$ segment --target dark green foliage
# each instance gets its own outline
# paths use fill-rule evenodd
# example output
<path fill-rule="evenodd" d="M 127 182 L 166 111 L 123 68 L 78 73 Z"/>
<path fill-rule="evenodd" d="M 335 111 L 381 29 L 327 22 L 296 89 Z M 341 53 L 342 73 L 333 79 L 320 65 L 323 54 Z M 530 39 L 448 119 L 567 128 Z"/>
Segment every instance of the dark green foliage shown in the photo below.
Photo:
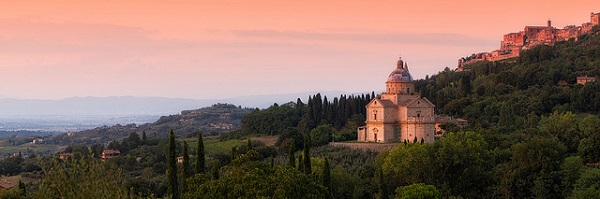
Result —
<path fill-rule="evenodd" d="M 259 111 L 255 111 L 245 116 L 242 121 L 242 134 L 254 134 L 273 135 L 277 135 L 282 133 L 284 129 L 288 127 L 292 127 L 297 126 L 300 119 L 300 112 L 295 108 L 295 104 L 290 103 L 279 106 L 272 106 L 267 109 Z"/>
<path fill-rule="evenodd" d="M 332 139 L 332 135 L 335 130 L 332 125 L 319 125 L 314 129 L 310 131 L 310 138 L 312 146 L 320 146 L 328 144 L 331 140 Z"/>
<path fill-rule="evenodd" d="M 304 173 L 307 174 L 307 175 L 312 173 L 312 168 L 311 164 L 310 151 L 311 145 L 310 147 L 311 140 L 310 135 L 305 135 L 304 138 L 303 160 L 303 165 Z"/>
<path fill-rule="evenodd" d="M 441 199 L 442 197 L 442 193 L 435 188 L 435 186 L 431 185 L 426 185 L 422 183 L 417 183 L 419 184 L 414 184 L 402 187 L 398 187 L 396 190 L 397 196 L 394 198 L 399 199 Z"/>
<path fill-rule="evenodd" d="M 97 158 L 101 157 L 102 153 L 104 149 L 104 145 L 100 144 L 95 144 L 90 147 L 93 157 Z"/>
<path fill-rule="evenodd" d="M 582 198 L 598 198 L 600 195 L 600 169 L 596 168 L 591 168 L 589 169 L 585 169 L 578 180 L 574 186 L 574 189 L 572 193 L 569 198 L 577 199 Z"/>
<path fill-rule="evenodd" d="M 105 167 L 100 160 L 87 158 L 80 159 L 71 159 L 66 162 L 52 161 L 44 162 L 42 166 L 44 175 L 40 182 L 38 190 L 31 194 L 33 198 L 99 198 L 136 198 L 135 196 L 128 194 L 128 190 L 124 186 L 120 169 L 112 167 Z"/>
<path fill-rule="evenodd" d="M 563 113 L 559 113 L 556 111 L 548 116 L 542 116 L 542 117 L 539 123 L 540 131 L 543 133 L 547 133 L 557 138 L 564 145 L 568 147 L 568 153 L 576 153 L 581 137 L 580 132 L 576 129 L 577 127 L 576 119 L 574 114 L 570 112 Z"/>
<path fill-rule="evenodd" d="M 247 142 L 246 150 L 249 151 L 247 150 L 252 150 L 252 143 L 251 139 L 248 139 Z"/>
<path fill-rule="evenodd" d="M 175 136 L 173 130 L 170 131 L 170 132 L 168 148 L 167 169 L 168 183 L 168 193 L 172 198 L 176 199 L 180 197 L 178 180 L 177 177 L 177 150 L 175 140 Z"/>
<path fill-rule="evenodd" d="M 188 178 L 191 173 L 190 168 L 191 170 L 190 164 L 189 149 L 189 147 L 186 141 L 184 141 L 183 156 L 182 167 L 182 171 L 183 175 L 182 176 L 184 180 Z"/>
<path fill-rule="evenodd" d="M 596 116 L 588 116 L 579 124 L 579 128 L 583 131 L 584 138 L 580 142 L 578 148 L 578 152 L 581 156 L 585 162 L 592 162 L 590 163 L 600 162 L 600 119 Z"/>
<path fill-rule="evenodd" d="M 289 147 L 288 154 L 288 165 L 291 167 L 295 167 L 295 147 L 294 140 L 291 140 Z"/>
<path fill-rule="evenodd" d="M 297 168 L 299 171 L 304 172 L 304 166 L 303 155 L 299 155 L 298 157 Z"/>
<path fill-rule="evenodd" d="M 546 115 L 556 111 L 563 112 L 570 111 L 576 113 L 580 112 L 598 114 L 600 109 L 600 82 L 589 83 L 584 86 L 575 84 L 578 76 L 600 77 L 600 56 L 599 51 L 600 37 L 597 31 L 577 41 L 560 42 L 553 46 L 540 45 L 523 52 L 517 60 L 511 60 L 492 62 L 480 62 L 464 66 L 465 71 L 457 72 L 447 69 L 427 79 L 415 81 L 415 87 L 424 96 L 435 104 L 437 112 L 468 119 L 473 126 L 479 126 L 485 128 L 496 128 L 496 124 L 501 128 L 507 128 L 512 131 L 523 127 L 523 120 L 531 113 L 538 115 Z M 559 81 L 565 81 L 567 86 L 559 85 Z M 573 151 L 570 145 L 568 150 Z"/>
<path fill-rule="evenodd" d="M 288 150 L 293 143 L 294 147 L 295 152 L 296 151 L 302 149 L 303 145 L 303 134 L 298 131 L 297 128 L 291 127 L 287 127 L 283 132 L 278 138 L 275 144 L 275 146 L 279 147 L 280 151 Z"/>
<path fill-rule="evenodd" d="M 326 194 L 330 197 L 327 198 L 331 198 L 332 196 L 332 189 L 331 184 L 332 186 L 331 179 L 331 171 L 328 159 L 325 159 L 325 164 L 323 170 L 322 176 L 323 178 L 322 183 L 325 188 L 326 188 L 328 193 Z"/>
<path fill-rule="evenodd" d="M 197 152 L 196 164 L 195 167 L 196 174 L 204 174 L 206 166 L 205 165 L 205 161 L 204 145 L 203 141 L 202 134 L 201 132 L 198 132 Z"/>
<path fill-rule="evenodd" d="M 584 167 L 583 161 L 582 161 L 581 157 L 577 156 L 571 156 L 566 158 L 562 164 L 561 166 L 562 188 L 563 186 L 562 194 L 564 198 L 568 197 L 571 193 L 573 189 L 574 184 L 575 184 L 577 179 L 579 179 L 581 174 Z"/>
<path fill-rule="evenodd" d="M 216 161 L 214 161 L 211 168 L 212 168 L 211 171 L 211 175 L 213 180 L 218 180 L 220 176 L 219 171 L 218 162 Z"/>
<path fill-rule="evenodd" d="M 147 136 L 145 131 L 143 131 L 142 134 L 142 142 L 144 142 L 144 144 L 147 140 Z"/>
<path fill-rule="evenodd" d="M 559 142 L 554 138 L 536 137 L 524 142 L 513 145 L 512 149 L 512 158 L 510 162 L 500 165 L 496 172 L 501 179 L 500 184 L 500 188 L 505 196 L 518 198 L 533 197 L 556 198 L 562 195 L 560 185 L 560 166 L 565 155 L 566 147 Z"/>
<path fill-rule="evenodd" d="M 373 98 L 361 96 L 351 96 L 341 95 L 338 99 L 337 97 L 330 101 L 319 93 L 309 97 L 308 103 L 305 104 L 298 100 L 296 103 L 290 102 L 282 105 L 272 106 L 263 110 L 257 110 L 245 116 L 242 122 L 242 130 L 237 134 L 247 135 L 251 134 L 268 135 L 276 135 L 285 133 L 286 128 L 296 128 L 299 133 L 308 133 L 319 124 L 328 124 L 339 130 L 343 129 L 353 131 L 359 126 L 364 124 L 365 105 Z M 337 139 L 341 140 L 352 140 L 351 133 L 347 133 Z M 297 141 L 296 145 L 301 146 Z M 234 137 L 229 135 L 227 137 Z M 288 138 L 288 136 L 283 137 Z"/>
<path fill-rule="evenodd" d="M 406 145 L 400 145 L 392 149 L 387 156 L 382 166 L 383 172 L 392 187 L 404 186 L 416 183 L 430 182 L 435 172 L 432 172 L 433 168 L 432 158 L 430 156 L 433 154 L 431 144 L 425 144 L 409 143 Z"/>
<path fill-rule="evenodd" d="M 452 133 L 446 134 L 443 138 L 434 143 L 431 155 L 433 159 L 433 163 L 432 167 L 436 174 L 430 183 L 440 188 L 445 193 L 455 196 L 461 196 L 465 198 L 475 198 L 482 195 L 486 195 L 485 189 L 492 184 L 492 171 L 494 164 L 493 154 L 488 150 L 488 143 L 484 140 L 482 136 L 473 132 L 462 132 Z"/>
<path fill-rule="evenodd" d="M 198 192 L 189 194 L 192 196 L 202 196 L 202 198 L 263 198 L 312 198 L 317 199 L 326 198 L 327 191 L 324 187 L 300 172 L 292 168 L 276 165 L 272 167 L 264 163 L 256 162 L 247 159 L 237 164 L 228 166 L 224 168 L 226 171 L 222 177 L 216 180 L 208 181 L 198 185 Z"/>
<path fill-rule="evenodd" d="M 378 169 L 378 179 L 379 191 L 377 197 L 379 199 L 388 199 L 389 197 L 388 187 L 384 177 L 383 170 L 382 168 Z"/>

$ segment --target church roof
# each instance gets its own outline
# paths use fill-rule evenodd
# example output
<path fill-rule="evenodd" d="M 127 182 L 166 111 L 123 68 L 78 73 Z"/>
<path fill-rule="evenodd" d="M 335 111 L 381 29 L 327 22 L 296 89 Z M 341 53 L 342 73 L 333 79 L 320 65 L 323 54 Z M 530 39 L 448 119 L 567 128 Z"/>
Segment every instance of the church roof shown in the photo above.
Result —
<path fill-rule="evenodd" d="M 406 101 L 398 105 L 401 106 L 408 106 L 413 103 L 420 100 L 424 101 L 425 103 L 433 107 L 434 107 L 436 106 L 427 99 L 425 98 L 416 97 L 418 98 L 414 98 Z"/>
<path fill-rule="evenodd" d="M 366 105 L 369 106 L 372 104 L 374 105 L 378 105 L 384 107 L 392 107 L 397 106 L 394 103 L 388 100 L 384 100 L 376 98 L 374 98 L 371 102 Z M 378 103 L 380 104 L 377 104 Z"/>
<path fill-rule="evenodd" d="M 397 67 L 389 76 L 387 81 L 390 82 L 412 82 L 413 80 L 412 76 L 410 74 L 408 69 L 408 65 L 404 62 L 400 58 L 397 63 Z"/>

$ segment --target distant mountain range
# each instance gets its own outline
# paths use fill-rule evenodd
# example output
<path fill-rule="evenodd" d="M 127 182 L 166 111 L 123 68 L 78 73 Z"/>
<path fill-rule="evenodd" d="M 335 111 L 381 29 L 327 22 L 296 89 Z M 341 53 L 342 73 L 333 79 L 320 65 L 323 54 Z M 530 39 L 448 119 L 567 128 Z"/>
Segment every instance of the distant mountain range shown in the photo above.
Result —
<path fill-rule="evenodd" d="M 153 97 L 135 97 L 131 96 L 111 97 L 76 97 L 59 100 L 16 99 L 0 99 L 0 116 L 32 116 L 55 115 L 109 115 L 113 116 L 124 115 L 160 115 L 177 114 L 182 110 L 190 110 L 209 106 L 218 103 L 226 103 L 233 104 L 237 106 L 256 108 L 266 108 L 275 103 L 280 104 L 295 101 L 299 98 L 306 102 L 309 95 L 313 95 L 320 92 L 305 92 L 303 93 L 295 93 L 271 95 L 263 95 L 249 96 L 221 99 L 191 99 L 175 98 Z M 319 93 L 333 98 L 337 97 L 341 94 L 349 94 L 341 91 L 328 91 Z"/>

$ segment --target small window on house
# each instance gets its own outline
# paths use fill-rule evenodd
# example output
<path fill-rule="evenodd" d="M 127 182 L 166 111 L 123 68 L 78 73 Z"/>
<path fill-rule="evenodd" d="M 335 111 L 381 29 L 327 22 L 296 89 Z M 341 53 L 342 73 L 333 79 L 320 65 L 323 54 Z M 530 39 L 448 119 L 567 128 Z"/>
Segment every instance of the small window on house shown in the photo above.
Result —
<path fill-rule="evenodd" d="M 374 116 L 374 120 L 377 120 L 377 110 L 374 110 L 373 112 Z"/>

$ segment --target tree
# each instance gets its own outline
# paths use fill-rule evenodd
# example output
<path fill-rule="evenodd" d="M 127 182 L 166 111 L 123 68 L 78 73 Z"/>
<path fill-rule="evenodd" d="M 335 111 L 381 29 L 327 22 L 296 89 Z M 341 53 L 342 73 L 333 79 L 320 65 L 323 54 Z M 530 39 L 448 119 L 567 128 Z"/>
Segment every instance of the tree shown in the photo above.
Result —
<path fill-rule="evenodd" d="M 449 193 L 449 195 L 460 196 L 467 198 L 474 198 L 482 195 L 486 195 L 485 190 L 492 182 L 491 174 L 494 164 L 492 155 L 488 149 L 488 143 L 484 140 L 482 136 L 474 132 L 450 132 L 433 144 L 433 148 L 432 157 L 433 161 L 432 165 L 436 175 L 434 185 L 441 188 L 444 193 Z"/>
<path fill-rule="evenodd" d="M 327 189 L 329 198 L 333 197 L 332 196 L 332 189 L 331 184 L 332 186 L 331 177 L 331 171 L 328 159 L 325 159 L 325 163 L 322 176 L 323 176 L 323 186 Z"/>
<path fill-rule="evenodd" d="M 92 144 L 90 148 L 92 152 L 93 156 L 93 157 L 98 158 L 100 158 L 104 149 L 104 146 L 101 144 Z"/>
<path fill-rule="evenodd" d="M 144 145 L 147 140 L 147 136 L 145 131 L 142 131 L 142 140 L 144 143 Z"/>
<path fill-rule="evenodd" d="M 80 159 L 74 159 L 67 162 L 56 161 L 42 162 L 42 170 L 44 174 L 39 184 L 39 188 L 36 192 L 32 192 L 32 198 L 71 198 L 75 199 L 94 198 L 138 198 L 133 195 L 128 194 L 128 190 L 124 187 L 124 181 L 121 177 L 122 175 L 121 170 L 113 167 L 106 167 L 99 159 L 93 159 L 84 158 Z"/>
<path fill-rule="evenodd" d="M 511 148 L 512 154 L 512 158 L 509 163 L 498 165 L 496 172 L 501 177 L 499 190 L 504 190 L 505 197 L 518 198 L 528 198 L 532 197 L 545 198 L 558 198 L 561 196 L 560 179 L 560 167 L 565 155 L 566 147 L 559 142 L 554 138 L 536 136 L 522 143 L 514 144 Z"/>
<path fill-rule="evenodd" d="M 304 148 L 303 153 L 304 169 L 304 173 L 307 174 L 307 175 L 312 173 L 311 161 L 310 156 L 310 146 L 311 140 L 309 135 L 305 135 L 304 138 Z"/>
<path fill-rule="evenodd" d="M 422 183 L 418 183 L 403 187 L 399 187 L 395 190 L 397 194 L 395 198 L 398 199 L 440 199 L 443 197 L 442 196 L 441 192 L 436 189 L 433 185 L 426 185 Z"/>
<path fill-rule="evenodd" d="M 203 140 L 201 132 L 198 132 L 197 152 L 197 156 L 195 168 L 196 174 L 204 174 L 205 172 L 205 156 Z"/>
<path fill-rule="evenodd" d="M 332 135 L 335 130 L 332 125 L 327 124 L 323 124 L 325 125 L 320 125 L 315 128 L 316 129 L 311 130 L 310 134 L 311 142 L 312 146 L 320 146 L 328 144 L 331 141 Z"/>
<path fill-rule="evenodd" d="M 584 165 L 581 157 L 577 156 L 572 156 L 565 158 L 565 159 L 561 166 L 561 175 L 562 179 L 563 195 L 565 198 L 567 197 L 572 193 L 573 187 L 576 182 L 580 177 L 582 172 L 582 168 L 584 168 Z"/>
<path fill-rule="evenodd" d="M 288 165 L 291 167 L 295 167 L 295 154 L 294 156 L 295 150 L 295 145 L 293 139 L 292 139 L 289 146 L 288 155 Z"/>
<path fill-rule="evenodd" d="M 212 166 L 211 173 L 213 181 L 214 180 L 218 180 L 219 178 L 219 172 L 218 161 L 213 161 Z"/>
<path fill-rule="evenodd" d="M 130 149 L 138 148 L 137 147 L 140 143 L 141 140 L 138 134 L 134 132 L 132 132 L 127 139 L 129 146 Z"/>
<path fill-rule="evenodd" d="M 294 150 L 296 151 L 301 149 L 303 145 L 303 134 L 298 131 L 298 128 L 291 127 L 287 127 L 278 138 L 276 143 L 274 145 L 279 147 L 280 151 L 288 150 L 290 145 L 292 141 L 293 143 L 295 148 Z"/>
<path fill-rule="evenodd" d="M 385 158 L 382 168 L 385 176 L 389 179 L 388 181 L 393 187 L 404 186 L 416 183 L 421 183 L 430 182 L 433 174 L 432 172 L 432 148 L 430 144 L 409 143 L 406 145 L 400 145 L 393 148 Z"/>
<path fill-rule="evenodd" d="M 172 198 L 177 199 L 180 197 L 178 183 L 177 174 L 177 166 L 176 164 L 177 160 L 177 156 L 175 138 L 173 130 L 171 128 L 170 133 L 168 147 L 167 169 L 168 183 L 168 193 Z"/>
<path fill-rule="evenodd" d="M 377 196 L 378 199 L 387 199 L 389 198 L 389 194 L 387 185 L 384 179 L 383 169 L 379 167 L 378 172 L 378 178 L 379 192 Z"/>
<path fill-rule="evenodd" d="M 189 152 L 189 147 L 186 141 L 184 141 L 183 156 L 182 169 L 183 174 L 182 176 L 184 180 L 188 178 L 190 173 L 190 160 L 188 150 Z"/>
<path fill-rule="evenodd" d="M 559 141 L 568 147 L 568 152 L 576 152 L 581 138 L 580 134 L 577 130 L 576 119 L 576 115 L 570 112 L 560 113 L 556 111 L 548 116 L 542 116 L 540 123 L 540 130 L 549 134 L 557 137 Z"/>
<path fill-rule="evenodd" d="M 585 118 L 580 122 L 579 127 L 583 132 L 585 136 L 580 142 L 578 148 L 578 152 L 581 156 L 585 162 L 600 162 L 600 119 L 596 116 L 589 116 Z"/>
<path fill-rule="evenodd" d="M 253 149 L 252 146 L 252 142 L 250 138 L 249 140 L 248 138 L 247 143 L 246 151 L 249 151 Z"/>
<path fill-rule="evenodd" d="M 584 198 L 598 198 L 600 195 L 600 169 L 596 168 L 591 168 L 589 169 L 585 169 L 580 178 L 579 178 L 574 186 L 574 190 L 569 198 L 575 199 Z"/>
<path fill-rule="evenodd" d="M 246 154 L 242 154 L 237 160 L 244 160 L 238 164 L 234 164 L 223 167 L 226 172 L 223 172 L 223 176 L 216 180 L 208 181 L 200 185 L 197 193 L 189 194 L 194 198 L 200 195 L 204 198 L 296 198 L 319 199 L 326 198 L 327 190 L 319 183 L 301 172 L 286 166 L 275 165 L 272 169 L 267 163 L 252 161 L 249 160 L 253 158 L 245 158 Z"/>

